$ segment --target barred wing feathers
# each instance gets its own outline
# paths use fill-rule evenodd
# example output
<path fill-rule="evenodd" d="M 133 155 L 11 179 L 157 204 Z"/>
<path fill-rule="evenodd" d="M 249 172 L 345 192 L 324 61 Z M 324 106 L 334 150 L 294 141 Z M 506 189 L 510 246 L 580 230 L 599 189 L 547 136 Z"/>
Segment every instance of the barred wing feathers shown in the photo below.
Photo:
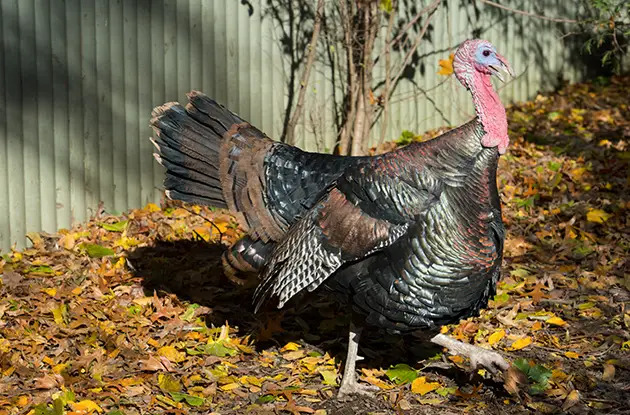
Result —
<path fill-rule="evenodd" d="M 296 294 L 305 289 L 311 291 L 315 289 L 345 263 L 363 258 L 391 244 L 405 234 L 409 226 L 426 207 L 437 199 L 428 189 L 417 188 L 394 174 L 385 174 L 372 169 L 364 175 L 356 173 L 362 169 L 352 169 L 339 179 L 335 185 L 299 220 L 289 230 L 285 238 L 277 245 L 263 271 L 262 282 L 256 291 L 254 299 L 257 310 L 268 297 L 278 296 L 280 308 Z M 409 206 L 396 206 L 402 203 Z"/>

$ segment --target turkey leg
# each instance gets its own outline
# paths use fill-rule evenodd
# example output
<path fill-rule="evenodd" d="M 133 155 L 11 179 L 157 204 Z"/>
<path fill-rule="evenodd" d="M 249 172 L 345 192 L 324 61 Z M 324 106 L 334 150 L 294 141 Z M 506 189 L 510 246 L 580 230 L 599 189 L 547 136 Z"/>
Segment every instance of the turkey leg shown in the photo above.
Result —
<path fill-rule="evenodd" d="M 503 371 L 507 370 L 510 366 L 508 362 L 498 353 L 494 351 L 486 349 L 456 340 L 443 334 L 439 334 L 431 339 L 431 342 L 439 345 L 448 349 L 451 354 L 455 354 L 465 356 L 469 358 L 473 368 L 483 367 L 488 370 L 493 374 L 497 373 L 499 369 Z"/>
<path fill-rule="evenodd" d="M 359 384 L 357 380 L 356 371 L 356 361 L 361 359 L 358 355 L 358 345 L 363 327 L 357 326 L 352 322 L 350 324 L 348 346 L 347 356 L 345 362 L 343 377 L 340 388 L 338 392 L 338 397 L 342 398 L 348 395 L 353 394 L 373 395 L 373 393 L 379 389 L 377 386 Z"/>

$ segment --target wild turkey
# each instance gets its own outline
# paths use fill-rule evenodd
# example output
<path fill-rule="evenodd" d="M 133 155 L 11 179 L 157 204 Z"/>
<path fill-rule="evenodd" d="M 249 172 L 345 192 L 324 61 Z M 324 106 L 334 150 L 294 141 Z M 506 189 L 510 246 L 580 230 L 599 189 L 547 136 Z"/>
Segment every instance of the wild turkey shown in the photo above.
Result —
<path fill-rule="evenodd" d="M 256 309 L 269 297 L 277 297 L 279 308 L 301 291 L 313 291 L 324 283 L 347 297 L 356 315 L 350 328 L 348 352 L 340 394 L 368 393 L 369 387 L 357 383 L 355 369 L 359 338 L 363 322 L 397 332 L 421 329 L 431 330 L 477 313 L 494 293 L 502 257 L 504 234 L 496 178 L 497 160 L 509 144 L 505 111 L 489 80 L 492 74 L 511 73 L 510 66 L 488 41 L 468 40 L 459 47 L 454 59 L 454 74 L 472 94 L 477 118 L 428 142 L 414 143 L 386 154 L 370 157 L 346 157 L 312 153 L 274 141 L 230 111 L 199 92 L 191 92 L 186 107 L 171 102 L 154 110 L 152 122 L 155 132 L 156 159 L 166 168 L 165 193 L 172 199 L 229 208 L 250 232 L 233 246 L 224 258 L 226 265 L 244 271 L 262 271 L 262 278 L 255 294 Z M 437 334 L 431 341 L 470 358 L 473 365 L 480 364 L 493 371 L 509 366 L 499 354 Z"/>

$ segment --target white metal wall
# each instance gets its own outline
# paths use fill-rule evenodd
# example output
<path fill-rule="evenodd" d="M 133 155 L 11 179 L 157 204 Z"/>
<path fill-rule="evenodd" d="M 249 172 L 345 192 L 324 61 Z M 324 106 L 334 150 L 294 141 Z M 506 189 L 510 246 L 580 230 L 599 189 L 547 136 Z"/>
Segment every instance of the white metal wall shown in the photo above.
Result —
<path fill-rule="evenodd" d="M 272 18 L 260 18 L 269 0 L 36 0 L 0 0 L 0 217 L 0 249 L 6 250 L 14 243 L 23 244 L 25 232 L 66 228 L 89 217 L 101 201 L 109 211 L 121 211 L 159 200 L 162 172 L 151 156 L 148 121 L 152 107 L 168 101 L 183 100 L 187 90 L 201 89 L 273 137 L 280 136 L 287 95 L 288 64 L 279 46 L 278 31 Z M 530 98 L 539 90 L 551 87 L 560 73 L 567 79 L 579 78 L 579 67 L 570 64 L 556 24 L 540 20 L 505 14 L 466 0 L 447 0 L 434 19 L 430 40 L 420 46 L 424 71 L 415 75 L 414 82 L 403 82 L 394 97 L 387 138 L 396 138 L 403 129 L 418 132 L 449 123 L 455 126 L 473 114 L 469 97 L 455 81 L 436 75 L 438 59 L 445 58 L 455 45 L 474 33 L 493 42 L 515 67 L 519 77 L 500 91 L 505 102 Z M 330 72 L 321 64 L 312 72 L 306 110 L 298 131 L 300 146 L 311 150 L 332 148 L 335 138 L 332 118 Z M 526 10 L 566 14 L 572 3 L 564 0 L 516 1 L 502 2 Z"/>

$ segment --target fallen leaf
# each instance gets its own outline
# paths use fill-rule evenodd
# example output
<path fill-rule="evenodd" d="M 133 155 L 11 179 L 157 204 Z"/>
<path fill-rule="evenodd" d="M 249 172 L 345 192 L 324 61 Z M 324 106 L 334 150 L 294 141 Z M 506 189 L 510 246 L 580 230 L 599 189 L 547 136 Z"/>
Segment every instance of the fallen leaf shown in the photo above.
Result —
<path fill-rule="evenodd" d="M 496 331 L 488 337 L 488 344 L 493 345 L 499 342 L 505 335 L 505 330 L 501 329 Z"/>
<path fill-rule="evenodd" d="M 337 375 L 336 371 L 323 369 L 324 370 L 319 370 L 319 374 L 322 376 L 323 380 L 323 384 L 327 385 L 336 386 L 337 386 L 336 377 L 337 379 Z"/>
<path fill-rule="evenodd" d="M 289 352 L 282 355 L 283 358 L 290 361 L 296 360 L 302 358 L 305 354 L 306 353 L 302 350 L 294 350 L 296 351 Z"/>
<path fill-rule="evenodd" d="M 122 220 L 124 221 L 120 221 L 113 223 L 102 223 L 101 226 L 106 230 L 114 232 L 123 232 L 127 226 L 128 222 L 128 220 Z"/>
<path fill-rule="evenodd" d="M 182 387 L 180 381 L 173 376 L 169 374 L 158 374 L 158 385 L 162 391 L 167 392 L 177 392 L 181 391 Z"/>
<path fill-rule="evenodd" d="M 292 342 L 290 342 L 280 349 L 281 352 L 289 351 L 293 351 L 297 350 L 301 347 L 299 344 Z"/>
<path fill-rule="evenodd" d="M 89 257 L 94 258 L 99 258 L 116 255 L 113 249 L 96 244 L 86 243 L 79 244 L 79 248 L 85 251 Z"/>
<path fill-rule="evenodd" d="M 423 396 L 428 393 L 438 389 L 443 385 L 437 382 L 427 382 L 426 377 L 422 376 L 424 377 L 419 377 L 414 380 L 411 385 L 411 389 L 413 393 L 417 393 Z"/>
<path fill-rule="evenodd" d="M 101 413 L 103 410 L 98 404 L 90 400 L 83 400 L 78 402 L 67 402 L 72 407 L 73 411 L 81 413 L 88 414 L 95 412 Z"/>
<path fill-rule="evenodd" d="M 599 223 L 601 224 L 605 222 L 609 219 L 611 215 L 600 209 L 591 209 L 587 214 L 587 220 L 590 222 Z"/>
<path fill-rule="evenodd" d="M 610 364 L 605 364 L 604 363 L 603 368 L 602 380 L 607 382 L 613 380 L 615 376 L 615 369 L 614 365 Z"/>
<path fill-rule="evenodd" d="M 411 382 L 417 378 L 417 371 L 408 365 L 404 364 L 397 364 L 396 366 L 392 367 L 386 371 L 386 374 L 389 379 L 397 384 L 405 384 Z"/>
<path fill-rule="evenodd" d="M 580 399 L 580 395 L 578 391 L 574 389 L 569 393 L 562 406 L 562 411 L 566 411 L 578 403 Z"/>
<path fill-rule="evenodd" d="M 184 401 L 189 405 L 194 407 L 203 405 L 204 399 L 200 397 L 191 395 L 185 393 L 179 392 L 171 392 L 169 393 L 175 402 L 179 402 Z"/>
<path fill-rule="evenodd" d="M 184 361 L 186 358 L 186 354 L 177 350 L 174 346 L 164 346 L 157 350 L 158 355 L 162 356 L 168 359 L 169 361 L 177 363 Z"/>
<path fill-rule="evenodd" d="M 545 320 L 546 323 L 559 326 L 563 326 L 567 324 L 563 319 L 556 316 L 555 316 Z"/>
<path fill-rule="evenodd" d="M 506 372 L 504 380 L 504 387 L 509 394 L 515 395 L 519 395 L 519 393 L 528 383 L 526 374 L 515 366 L 511 366 Z"/>
<path fill-rule="evenodd" d="M 55 388 L 58 384 L 57 380 L 54 376 L 46 375 L 39 378 L 34 379 L 34 387 L 37 389 L 46 389 L 44 390 Z"/>
<path fill-rule="evenodd" d="M 532 343 L 532 341 L 531 337 L 524 337 L 513 342 L 510 348 L 512 350 L 520 350 L 526 347 Z"/>

